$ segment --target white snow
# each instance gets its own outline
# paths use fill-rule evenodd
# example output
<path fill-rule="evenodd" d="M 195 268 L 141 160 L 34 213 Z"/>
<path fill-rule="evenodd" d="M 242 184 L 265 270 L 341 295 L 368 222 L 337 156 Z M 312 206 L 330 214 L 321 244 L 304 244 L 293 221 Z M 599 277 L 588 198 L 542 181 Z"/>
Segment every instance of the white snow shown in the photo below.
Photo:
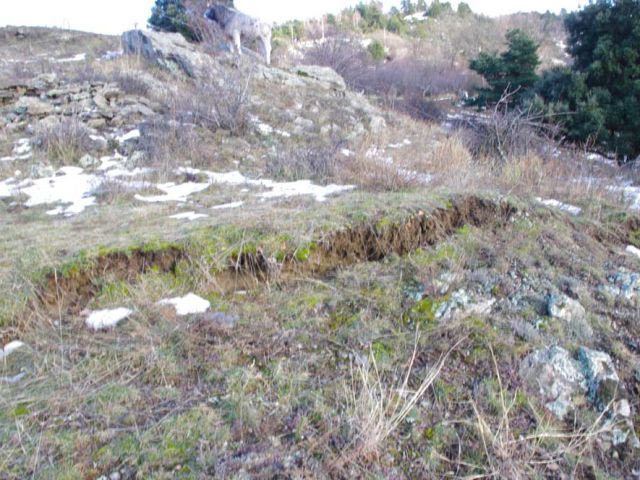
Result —
<path fill-rule="evenodd" d="M 351 190 L 355 188 L 354 186 L 344 186 L 332 184 L 325 186 L 315 185 L 309 180 L 302 180 L 294 182 L 289 182 L 279 183 L 268 180 L 264 180 L 262 185 L 272 190 L 258 194 L 258 197 L 265 199 L 283 197 L 287 198 L 290 197 L 304 195 L 310 195 L 314 197 L 316 201 L 321 202 L 325 201 L 329 195 Z"/>
<path fill-rule="evenodd" d="M 630 208 L 636 210 L 640 210 L 640 187 L 636 186 L 627 186 L 623 188 L 624 195 L 624 199 L 630 202 Z"/>
<path fill-rule="evenodd" d="M 546 206 L 556 208 L 563 211 L 575 216 L 580 215 L 583 210 L 579 207 L 564 203 L 554 199 L 543 199 L 538 197 L 536 200 Z"/>
<path fill-rule="evenodd" d="M 7 357 L 15 351 L 21 348 L 26 345 L 23 342 L 15 340 L 5 345 L 3 349 L 0 349 L 0 360 L 2 360 Z"/>
<path fill-rule="evenodd" d="M 315 185 L 309 180 L 303 180 L 292 182 L 278 182 L 268 179 L 259 179 L 255 180 L 244 176 L 238 171 L 234 171 L 222 173 L 209 172 L 191 168 L 182 168 L 177 171 L 196 175 L 201 174 L 206 175 L 212 184 L 222 184 L 234 186 L 251 186 L 260 187 L 270 190 L 266 192 L 258 193 L 257 196 L 262 199 L 297 196 L 302 195 L 312 195 L 316 200 L 321 202 L 326 200 L 329 195 L 346 191 L 353 190 L 356 186 L 348 185 L 337 185 L 333 184 L 325 186 Z"/>
<path fill-rule="evenodd" d="M 46 204 L 54 204 L 59 203 L 68 205 L 63 208 L 57 208 L 46 213 L 53 215 L 62 214 L 68 216 L 82 212 L 86 207 L 95 203 L 95 197 L 89 195 L 101 182 L 95 175 L 83 174 L 83 168 L 68 166 L 59 169 L 53 177 L 37 179 L 33 180 L 29 179 L 18 182 L 14 177 L 0 182 L 0 197 L 8 197 L 23 194 L 30 198 L 24 204 L 28 207 Z"/>
<path fill-rule="evenodd" d="M 72 57 L 57 59 L 52 60 L 56 63 L 65 63 L 76 62 L 85 61 L 88 54 L 84 53 L 79 53 L 81 54 L 77 54 Z"/>
<path fill-rule="evenodd" d="M 111 309 L 95 311 L 89 315 L 85 322 L 88 327 L 96 331 L 115 327 L 118 323 L 130 316 L 133 312 L 132 310 L 125 308 L 118 308 L 116 309 Z"/>
<path fill-rule="evenodd" d="M 138 129 L 134 129 L 125 134 L 121 135 L 123 136 L 116 137 L 116 139 L 119 143 L 123 143 L 129 140 L 138 139 L 141 135 L 140 130 Z"/>
<path fill-rule="evenodd" d="M 186 202 L 189 195 L 202 191 L 208 188 L 211 184 L 207 183 L 200 183 L 189 182 L 181 184 L 169 183 L 156 185 L 157 188 L 165 193 L 165 195 L 146 197 L 139 195 L 135 195 L 135 198 L 141 201 L 152 203 L 167 202 Z"/>
<path fill-rule="evenodd" d="M 196 214 L 198 213 L 191 211 L 193 212 L 186 212 L 170 216 L 171 219 L 186 220 L 193 221 L 198 219 L 208 217 L 208 215 L 204 214 Z"/>
<path fill-rule="evenodd" d="M 243 201 L 239 201 L 237 202 L 233 202 L 225 204 L 223 204 L 211 207 L 213 210 L 230 209 L 237 208 L 243 205 L 244 203 Z"/>
<path fill-rule="evenodd" d="M 628 247 L 627 245 L 626 252 L 627 252 L 639 258 L 640 258 L 640 249 L 636 248 L 635 246 L 629 245 Z"/>
<path fill-rule="evenodd" d="M 192 293 L 190 293 L 183 297 L 177 297 L 169 299 L 164 299 L 159 302 L 160 305 L 174 305 L 177 315 L 182 316 L 206 312 L 210 307 L 210 302 Z"/>
<path fill-rule="evenodd" d="M 411 145 L 412 142 L 408 139 L 404 139 L 403 142 L 395 144 L 389 144 L 388 147 L 394 149 L 396 149 L 403 148 L 403 147 Z"/>
<path fill-rule="evenodd" d="M 0 161 L 4 162 L 29 159 L 32 155 L 32 150 L 29 138 L 22 138 L 17 140 L 14 146 L 11 156 L 7 156 L 0 158 Z"/>

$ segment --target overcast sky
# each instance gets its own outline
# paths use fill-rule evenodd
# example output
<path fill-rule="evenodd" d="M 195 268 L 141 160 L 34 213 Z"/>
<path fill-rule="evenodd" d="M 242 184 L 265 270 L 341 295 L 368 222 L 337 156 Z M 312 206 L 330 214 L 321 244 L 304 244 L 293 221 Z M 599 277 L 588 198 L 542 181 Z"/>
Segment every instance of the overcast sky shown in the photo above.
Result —
<path fill-rule="evenodd" d="M 154 0 L 0 0 L 0 26 L 9 25 L 19 25 L 52 26 L 104 33 L 117 34 L 136 26 L 144 27 L 149 16 Z M 238 9 L 273 22 L 281 22 L 289 19 L 314 17 L 324 13 L 339 12 L 342 8 L 358 3 L 355 0 L 235 0 Z M 557 13 L 562 8 L 572 11 L 587 1 L 564 0 L 467 0 L 474 11 L 493 16 L 521 11 L 544 11 L 549 10 Z M 400 0 L 392 1 L 385 0 L 385 9 L 400 5 Z M 453 1 L 454 7 L 459 2 Z"/>

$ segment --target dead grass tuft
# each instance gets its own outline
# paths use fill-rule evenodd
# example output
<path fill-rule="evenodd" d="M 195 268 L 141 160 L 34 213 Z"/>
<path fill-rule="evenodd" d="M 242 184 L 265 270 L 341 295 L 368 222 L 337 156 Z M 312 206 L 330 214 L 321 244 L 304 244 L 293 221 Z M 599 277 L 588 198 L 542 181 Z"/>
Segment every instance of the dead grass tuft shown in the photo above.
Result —
<path fill-rule="evenodd" d="M 58 163 L 65 165 L 69 165 L 78 161 L 81 156 L 91 150 L 92 146 L 89 129 L 84 125 L 78 117 L 74 116 L 52 124 L 44 125 L 40 124 L 36 128 L 34 145 L 37 149 L 46 154 L 49 160 Z"/>

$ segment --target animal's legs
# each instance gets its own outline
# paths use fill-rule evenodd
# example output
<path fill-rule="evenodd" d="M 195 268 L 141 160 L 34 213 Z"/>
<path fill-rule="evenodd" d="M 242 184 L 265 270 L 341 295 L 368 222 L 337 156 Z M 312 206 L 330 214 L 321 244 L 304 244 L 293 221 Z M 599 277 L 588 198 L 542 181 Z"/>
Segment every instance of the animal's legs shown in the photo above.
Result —
<path fill-rule="evenodd" d="M 271 64 L 271 42 L 269 37 L 260 37 L 261 41 L 262 42 L 264 51 L 266 64 L 269 65 Z"/>
<path fill-rule="evenodd" d="M 233 32 L 233 42 L 235 46 L 238 55 L 240 56 L 242 55 L 241 36 L 241 32 L 237 30 Z"/>

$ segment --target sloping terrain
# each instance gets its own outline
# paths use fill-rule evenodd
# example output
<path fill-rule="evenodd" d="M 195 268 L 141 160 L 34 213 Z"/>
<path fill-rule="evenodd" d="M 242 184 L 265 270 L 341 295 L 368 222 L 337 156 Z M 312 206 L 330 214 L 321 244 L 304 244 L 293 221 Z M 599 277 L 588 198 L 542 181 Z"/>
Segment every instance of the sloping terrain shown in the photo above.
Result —
<path fill-rule="evenodd" d="M 190 45 L 174 35 L 146 34 L 156 53 L 152 59 L 139 55 L 82 56 L 83 50 L 64 51 L 75 60 L 5 82 L 0 89 L 0 408 L 0 478 L 633 478 L 640 470 L 638 433 L 640 401 L 640 223 L 636 185 L 603 159 L 577 159 L 560 150 L 556 159 L 514 158 L 503 164 L 472 157 L 455 132 L 380 109 L 366 98 L 348 90 L 333 70 L 318 67 L 266 68 L 252 58 L 237 59 Z M 113 50 L 113 38 L 103 37 L 94 51 Z"/>

